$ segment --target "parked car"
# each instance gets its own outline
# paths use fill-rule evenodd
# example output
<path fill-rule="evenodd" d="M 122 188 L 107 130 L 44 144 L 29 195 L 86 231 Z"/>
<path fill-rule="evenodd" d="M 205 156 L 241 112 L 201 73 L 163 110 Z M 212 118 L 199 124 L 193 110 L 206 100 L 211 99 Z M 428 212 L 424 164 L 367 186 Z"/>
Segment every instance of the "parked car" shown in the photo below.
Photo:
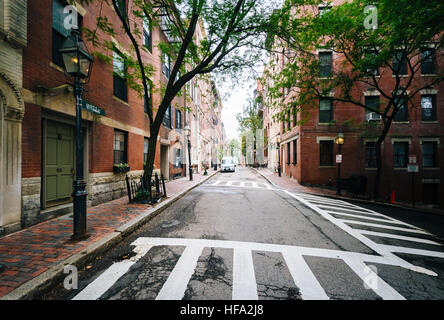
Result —
<path fill-rule="evenodd" d="M 222 160 L 221 167 L 221 171 L 224 172 L 226 171 L 235 172 L 235 168 L 236 166 L 235 161 L 233 157 L 224 157 Z"/>

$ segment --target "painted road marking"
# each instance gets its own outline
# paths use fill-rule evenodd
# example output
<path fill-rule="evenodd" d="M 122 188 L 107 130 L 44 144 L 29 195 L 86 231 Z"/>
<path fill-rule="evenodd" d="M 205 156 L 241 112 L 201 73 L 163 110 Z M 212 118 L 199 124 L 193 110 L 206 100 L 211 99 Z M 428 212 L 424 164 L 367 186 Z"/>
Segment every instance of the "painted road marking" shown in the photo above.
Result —
<path fill-rule="evenodd" d="M 434 276 L 437 274 L 424 268 L 414 266 L 390 252 L 402 252 L 444 258 L 444 253 L 416 249 L 379 245 L 379 251 L 390 253 L 384 256 L 337 250 L 305 247 L 284 245 L 204 239 L 155 238 L 139 238 L 132 243 L 138 255 L 129 261 L 124 261 L 114 264 L 78 294 L 74 299 L 81 300 L 98 299 L 122 277 L 138 259 L 148 252 L 150 248 L 158 246 L 184 246 L 185 249 L 173 270 L 157 295 L 155 300 L 179 300 L 183 298 L 188 284 L 196 268 L 198 260 L 204 248 L 224 248 L 233 250 L 233 279 L 232 296 L 233 300 L 241 299 L 258 300 L 257 286 L 252 256 L 253 251 L 274 252 L 281 253 L 293 279 L 295 284 L 300 290 L 303 299 L 325 299 L 329 298 L 304 259 L 304 256 L 310 256 L 326 258 L 341 259 L 362 279 L 369 276 L 367 264 L 380 264 L 391 265 L 400 267 Z M 405 299 L 398 292 L 376 275 L 372 275 L 377 277 L 377 288 L 370 288 L 383 299 Z"/>
<path fill-rule="evenodd" d="M 233 263 L 233 279 L 232 300 L 258 300 L 257 287 L 253 263 L 252 251 L 246 248 L 234 248 Z"/>
<path fill-rule="evenodd" d="M 349 226 L 348 224 L 355 224 L 401 231 L 431 235 L 430 233 L 412 226 L 412 229 L 401 228 L 378 224 L 374 224 L 350 220 L 344 220 L 333 217 L 330 213 L 334 208 L 332 208 L 327 211 L 321 208 L 322 206 L 317 205 L 308 200 L 304 199 L 304 194 L 293 194 L 287 190 L 283 190 L 288 194 L 311 209 L 349 234 L 382 256 L 393 260 L 401 266 L 410 270 L 430 275 L 436 276 L 438 275 L 434 272 L 425 268 L 416 266 L 408 262 L 393 254 L 393 252 L 400 252 L 396 250 L 403 250 L 405 247 L 388 246 L 382 245 L 375 242 L 357 230 Z M 423 256 L 428 252 L 422 252 Z M 441 252 L 436 254 L 440 256 Z M 340 210 L 344 210 L 343 208 L 337 209 Z M 434 252 L 432 256 L 436 256 Z M 432 254 L 433 250 L 429 253 Z M 404 224 L 409 226 L 408 224 Z"/>
<path fill-rule="evenodd" d="M 305 261 L 302 255 L 293 254 L 290 252 L 284 251 L 282 254 L 292 277 L 296 285 L 299 289 L 303 300 L 329 300 L 329 298 L 311 270 Z"/>
<path fill-rule="evenodd" d="M 242 181 L 228 181 L 218 180 L 213 183 L 205 184 L 205 186 L 229 187 L 238 188 L 262 189 L 269 190 L 281 190 L 279 189 L 274 188 L 269 184 L 260 182 Z"/>
<path fill-rule="evenodd" d="M 404 236 L 393 234 L 378 232 L 366 230 L 361 229 L 363 230 L 356 230 L 362 234 L 369 235 L 371 235 L 386 238 L 390 238 L 400 240 L 423 243 L 427 244 L 438 245 L 443 245 L 439 243 L 431 240 L 421 238 Z"/>
<path fill-rule="evenodd" d="M 367 282 L 372 278 L 374 282 L 371 287 L 374 292 L 379 295 L 382 299 L 387 300 L 405 300 L 405 298 L 401 295 L 394 289 L 376 274 L 373 270 L 363 263 L 357 261 L 345 260 L 345 263 L 366 283 L 371 284 Z"/>
<path fill-rule="evenodd" d="M 133 265 L 149 251 L 153 247 L 150 245 L 142 245 L 135 248 L 134 251 L 137 255 L 127 260 L 115 263 L 96 279 L 92 282 L 71 300 L 95 300 L 100 298 L 105 292 L 111 288 L 113 284 L 119 280 L 131 267 Z"/>
<path fill-rule="evenodd" d="M 187 286 L 192 276 L 197 265 L 198 259 L 202 253 L 203 247 L 199 246 L 187 246 L 182 254 L 180 258 L 167 280 L 158 294 L 155 300 L 181 300 L 184 296 Z"/>

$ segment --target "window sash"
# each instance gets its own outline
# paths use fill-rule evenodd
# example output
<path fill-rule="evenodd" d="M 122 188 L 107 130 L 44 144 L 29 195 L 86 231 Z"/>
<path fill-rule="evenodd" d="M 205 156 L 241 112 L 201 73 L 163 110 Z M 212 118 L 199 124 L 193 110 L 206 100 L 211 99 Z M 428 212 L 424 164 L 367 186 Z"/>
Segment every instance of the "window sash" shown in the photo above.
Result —
<path fill-rule="evenodd" d="M 434 74 L 434 70 L 435 60 L 434 51 L 430 49 L 428 50 L 423 50 L 421 53 L 421 61 L 422 59 L 421 66 L 421 74 Z"/>
<path fill-rule="evenodd" d="M 332 52 L 320 52 L 319 54 L 320 72 L 320 76 L 323 77 L 327 77 L 331 76 L 332 70 Z"/>
<path fill-rule="evenodd" d="M 297 158 L 297 140 L 296 138 L 293 142 L 293 164 L 297 164 L 298 159 Z"/>
<path fill-rule="evenodd" d="M 425 95 L 421 97 L 421 107 L 422 121 L 435 121 L 436 119 L 436 103 L 435 96 L 433 95 Z"/>
<path fill-rule="evenodd" d="M 408 109 L 407 98 L 403 97 L 397 99 L 400 99 L 400 105 L 398 110 L 394 117 L 394 121 L 408 121 Z"/>
<path fill-rule="evenodd" d="M 320 123 L 324 123 L 329 122 L 333 120 L 332 111 L 332 100 L 328 99 L 320 99 L 319 106 L 319 121 Z"/>
<path fill-rule="evenodd" d="M 150 17 L 145 17 L 143 20 L 143 41 L 145 48 L 146 46 L 151 53 L 152 51 L 152 22 Z"/>
<path fill-rule="evenodd" d="M 320 166 L 333 166 L 333 141 L 320 141 Z"/>
<path fill-rule="evenodd" d="M 437 166 L 437 143 L 435 142 L 424 142 L 422 143 L 423 163 L 423 167 L 429 168 L 433 168 Z"/>
<path fill-rule="evenodd" d="M 170 128 L 171 128 L 171 108 L 173 107 L 169 106 L 168 109 L 167 109 L 163 119 L 163 123 L 165 127 Z"/>
<path fill-rule="evenodd" d="M 366 168 L 375 168 L 377 167 L 376 156 L 376 142 L 367 142 L 365 145 L 365 164 Z"/>
<path fill-rule="evenodd" d="M 392 64 L 395 76 L 396 75 L 407 75 L 407 58 L 405 55 L 403 51 L 400 51 L 396 53 L 393 58 Z"/>
<path fill-rule="evenodd" d="M 287 143 L 287 164 L 290 164 L 291 162 L 291 144 L 289 143 Z"/>
<path fill-rule="evenodd" d="M 127 161 L 126 152 L 127 136 L 125 132 L 117 131 L 118 130 L 114 131 L 114 137 L 113 158 L 113 163 L 115 164 L 126 163 Z"/>
<path fill-rule="evenodd" d="M 394 167 L 403 167 L 401 168 L 407 167 L 408 161 L 408 154 L 409 144 L 406 142 L 397 142 L 399 143 L 394 143 Z"/>
<path fill-rule="evenodd" d="M 178 129 L 182 129 L 182 113 L 181 111 L 176 109 L 176 128 Z"/>
<path fill-rule="evenodd" d="M 380 106 L 379 96 L 366 96 L 365 99 L 365 104 L 367 108 L 366 111 L 366 113 L 377 112 L 379 112 Z"/>

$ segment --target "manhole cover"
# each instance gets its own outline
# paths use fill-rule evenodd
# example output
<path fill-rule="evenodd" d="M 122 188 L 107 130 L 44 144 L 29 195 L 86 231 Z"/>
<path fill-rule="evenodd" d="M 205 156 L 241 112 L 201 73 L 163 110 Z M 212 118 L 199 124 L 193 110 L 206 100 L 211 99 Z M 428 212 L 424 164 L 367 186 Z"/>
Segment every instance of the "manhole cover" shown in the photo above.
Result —
<path fill-rule="evenodd" d="M 167 229 L 165 228 L 170 228 L 172 227 L 180 224 L 180 221 L 176 220 L 172 220 L 174 221 L 171 221 L 167 223 L 162 224 L 161 227 L 162 228 Z"/>

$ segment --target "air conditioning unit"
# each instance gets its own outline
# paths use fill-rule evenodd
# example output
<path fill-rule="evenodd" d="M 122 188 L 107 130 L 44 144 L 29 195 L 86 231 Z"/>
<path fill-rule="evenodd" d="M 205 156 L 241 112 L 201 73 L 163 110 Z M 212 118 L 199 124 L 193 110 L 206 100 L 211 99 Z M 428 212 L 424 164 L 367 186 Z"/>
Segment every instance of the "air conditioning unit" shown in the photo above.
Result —
<path fill-rule="evenodd" d="M 377 121 L 381 120 L 381 115 L 378 114 L 373 112 L 371 112 L 366 114 L 366 120 L 367 122 L 372 121 Z"/>

